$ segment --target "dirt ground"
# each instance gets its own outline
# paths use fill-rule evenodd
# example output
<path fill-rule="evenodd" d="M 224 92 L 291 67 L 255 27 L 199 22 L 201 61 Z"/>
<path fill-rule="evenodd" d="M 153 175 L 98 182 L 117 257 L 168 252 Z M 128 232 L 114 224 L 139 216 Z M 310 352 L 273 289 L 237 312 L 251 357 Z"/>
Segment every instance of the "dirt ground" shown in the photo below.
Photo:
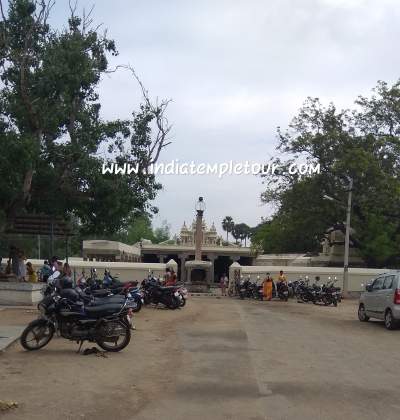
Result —
<path fill-rule="evenodd" d="M 136 317 L 135 322 L 137 330 L 133 333 L 130 345 L 120 353 L 108 353 L 107 358 L 90 355 L 85 356 L 77 354 L 78 345 L 61 338 L 56 338 L 46 347 L 36 352 L 25 352 L 17 341 L 6 352 L 0 355 L 0 400 L 11 400 L 18 402 L 18 408 L 1 414 L 8 419 L 92 419 L 127 418 L 159 395 L 166 395 L 174 382 L 176 367 L 180 359 L 180 350 L 176 337 L 176 329 L 180 322 L 188 322 L 201 311 L 201 305 L 188 305 L 182 310 L 173 311 L 162 309 L 144 308 Z M 0 311 L 1 322 L 8 325 L 21 323 L 21 318 L 28 322 L 35 316 L 25 310 L 17 316 L 14 309 Z M 82 348 L 94 346 L 88 343 Z"/>
<path fill-rule="evenodd" d="M 119 354 L 110 354 L 105 358 L 94 355 L 83 356 L 75 353 L 78 346 L 59 337 L 39 352 L 27 353 L 16 343 L 0 356 L 0 399 L 18 401 L 19 407 L 0 415 L 7 419 L 127 419 L 152 420 L 156 418 L 185 420 L 192 419 L 311 420 L 398 420 L 400 407 L 397 395 L 400 382 L 396 367 L 397 359 L 396 353 L 400 331 L 386 332 L 381 322 L 360 323 L 356 316 L 357 303 L 349 301 L 336 308 L 321 307 L 293 302 L 260 302 L 198 297 L 190 300 L 185 308 L 175 311 L 145 308 L 136 317 L 137 330 L 130 345 Z"/>

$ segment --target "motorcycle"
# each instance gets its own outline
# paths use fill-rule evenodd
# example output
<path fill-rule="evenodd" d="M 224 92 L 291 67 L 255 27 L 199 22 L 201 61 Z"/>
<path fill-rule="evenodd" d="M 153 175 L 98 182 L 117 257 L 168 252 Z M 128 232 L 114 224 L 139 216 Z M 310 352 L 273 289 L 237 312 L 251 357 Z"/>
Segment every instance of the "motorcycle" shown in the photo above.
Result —
<path fill-rule="evenodd" d="M 253 297 L 252 284 L 249 279 L 247 279 L 239 285 L 239 291 L 238 289 L 239 298 L 242 300 L 246 298 L 251 298 Z"/>
<path fill-rule="evenodd" d="M 110 271 L 106 269 L 104 273 L 103 283 L 92 283 L 92 285 L 84 288 L 85 293 L 90 296 L 97 298 L 104 298 L 109 297 L 115 295 L 122 295 L 126 296 L 129 292 L 130 299 L 134 301 L 136 304 L 132 312 L 139 312 L 144 302 L 143 296 L 140 290 L 137 286 L 138 282 L 134 281 L 124 283 L 119 281 L 118 277 L 111 275 Z"/>
<path fill-rule="evenodd" d="M 179 287 L 178 290 L 177 290 L 180 295 L 181 299 L 181 307 L 184 307 L 186 303 L 188 296 L 188 291 L 186 287 L 182 286 L 177 286 Z"/>
<path fill-rule="evenodd" d="M 278 282 L 277 285 L 277 292 L 279 299 L 284 301 L 288 301 L 289 296 L 289 292 L 288 285 L 284 282 Z"/>
<path fill-rule="evenodd" d="M 86 306 L 80 299 L 79 293 L 73 289 L 64 289 L 60 293 L 56 292 L 44 297 L 38 305 L 40 312 L 39 318 L 31 322 L 22 333 L 20 340 L 22 346 L 29 351 L 39 350 L 48 344 L 56 333 L 66 339 L 80 343 L 79 351 L 84 341 L 95 342 L 104 350 L 112 352 L 119 352 L 128 345 L 131 339 L 131 328 L 132 309 L 128 299 L 120 302 L 109 302 L 96 305 Z"/>
<path fill-rule="evenodd" d="M 179 290 L 180 286 L 174 286 L 162 287 L 156 279 L 146 280 L 143 285 L 144 301 L 146 305 L 151 303 L 157 305 L 160 303 L 164 305 L 170 309 L 176 309 L 182 306 L 181 295 L 178 290 Z"/>
<path fill-rule="evenodd" d="M 252 293 L 252 297 L 253 299 L 263 301 L 264 298 L 263 287 L 262 285 L 258 285 L 257 283 L 253 283 L 251 287 Z"/>

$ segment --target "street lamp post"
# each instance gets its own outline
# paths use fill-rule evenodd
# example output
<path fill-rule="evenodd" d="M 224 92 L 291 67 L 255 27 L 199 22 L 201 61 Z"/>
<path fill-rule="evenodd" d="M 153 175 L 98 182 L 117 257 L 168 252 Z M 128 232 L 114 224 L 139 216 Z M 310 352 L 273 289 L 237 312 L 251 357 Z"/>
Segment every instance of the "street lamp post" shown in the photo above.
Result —
<path fill-rule="evenodd" d="M 348 286 L 349 288 L 348 280 L 348 276 L 349 254 L 350 232 L 351 211 L 352 199 L 353 180 L 354 179 L 350 178 L 349 185 L 348 198 L 346 214 L 346 225 L 345 238 L 344 261 L 343 287 L 343 293 L 345 297 L 348 295 Z"/>
<path fill-rule="evenodd" d="M 346 223 L 344 253 L 344 261 L 343 284 L 343 293 L 344 297 L 348 296 L 348 277 L 349 255 L 350 235 L 351 213 L 352 199 L 353 179 L 350 177 L 349 182 L 348 198 L 346 210 Z M 329 200 L 334 201 L 341 203 L 344 208 L 344 203 L 342 203 L 338 200 L 331 197 L 327 195 L 324 195 L 324 198 Z"/>

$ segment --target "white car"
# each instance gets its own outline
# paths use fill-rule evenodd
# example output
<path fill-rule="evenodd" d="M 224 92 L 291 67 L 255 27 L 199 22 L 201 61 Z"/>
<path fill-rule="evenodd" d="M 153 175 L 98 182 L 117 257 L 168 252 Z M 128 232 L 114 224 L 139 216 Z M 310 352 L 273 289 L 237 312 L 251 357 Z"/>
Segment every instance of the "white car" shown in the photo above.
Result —
<path fill-rule="evenodd" d="M 394 271 L 378 275 L 372 282 L 366 286 L 366 291 L 361 294 L 359 304 L 358 315 L 360 322 L 367 322 L 370 318 L 374 318 L 384 320 L 386 328 L 391 330 L 400 326 L 400 271 Z"/>

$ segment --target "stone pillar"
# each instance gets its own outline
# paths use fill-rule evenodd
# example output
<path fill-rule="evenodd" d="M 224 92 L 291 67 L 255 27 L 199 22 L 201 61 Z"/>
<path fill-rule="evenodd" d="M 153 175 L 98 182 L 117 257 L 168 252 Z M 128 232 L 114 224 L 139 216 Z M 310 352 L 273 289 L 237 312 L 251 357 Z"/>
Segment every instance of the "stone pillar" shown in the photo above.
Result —
<path fill-rule="evenodd" d="M 186 254 L 181 254 L 180 256 L 179 254 L 180 263 L 180 267 L 181 279 L 179 279 L 183 282 L 187 282 L 188 280 L 186 276 L 187 276 L 185 265 L 186 260 L 188 257 L 188 255 Z"/>
<path fill-rule="evenodd" d="M 159 255 L 158 258 L 159 256 L 159 261 L 160 263 L 164 263 L 164 261 L 165 255 Z"/>
<path fill-rule="evenodd" d="M 196 222 L 195 243 L 195 260 L 201 261 L 202 259 L 201 252 L 203 231 L 202 233 L 202 218 L 203 212 L 201 211 L 197 211 Z"/>
<path fill-rule="evenodd" d="M 208 260 L 212 263 L 211 269 L 209 275 L 209 276 L 211 278 L 207 279 L 208 284 L 213 284 L 215 279 L 214 278 L 214 265 L 215 259 L 218 257 L 214 254 L 208 254 L 207 256 Z"/>
<path fill-rule="evenodd" d="M 234 262 L 229 268 L 229 289 L 233 290 L 234 292 L 235 288 L 235 285 L 239 283 L 241 278 L 242 270 L 242 268 L 240 264 L 236 262 Z"/>

